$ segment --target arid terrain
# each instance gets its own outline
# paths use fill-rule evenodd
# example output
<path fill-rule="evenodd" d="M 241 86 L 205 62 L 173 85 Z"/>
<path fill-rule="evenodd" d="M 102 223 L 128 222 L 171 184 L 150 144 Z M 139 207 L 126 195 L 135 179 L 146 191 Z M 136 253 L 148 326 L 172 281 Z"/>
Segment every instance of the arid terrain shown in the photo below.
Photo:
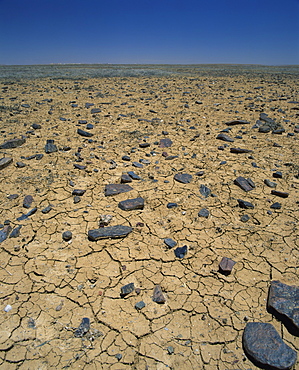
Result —
<path fill-rule="evenodd" d="M 288 330 L 282 321 L 266 309 L 270 282 L 278 280 L 285 284 L 299 286 L 298 268 L 299 248 L 298 230 L 299 208 L 299 68 L 217 67 L 148 67 L 142 70 L 137 66 L 125 69 L 115 66 L 98 75 L 92 70 L 77 66 L 75 73 L 63 66 L 49 67 L 48 72 L 34 75 L 35 67 L 10 67 L 0 66 L 0 180 L 0 300 L 0 368 L 7 370 L 21 369 L 148 370 L 180 369 L 229 370 L 252 370 L 260 368 L 243 353 L 242 336 L 247 322 L 272 323 L 285 343 L 298 352 L 299 335 Z M 218 267 L 223 257 L 227 258 L 228 272 Z M 238 179 L 245 180 L 248 192 L 238 185 Z M 126 235 L 116 235 L 123 228 L 114 226 L 126 226 Z"/>

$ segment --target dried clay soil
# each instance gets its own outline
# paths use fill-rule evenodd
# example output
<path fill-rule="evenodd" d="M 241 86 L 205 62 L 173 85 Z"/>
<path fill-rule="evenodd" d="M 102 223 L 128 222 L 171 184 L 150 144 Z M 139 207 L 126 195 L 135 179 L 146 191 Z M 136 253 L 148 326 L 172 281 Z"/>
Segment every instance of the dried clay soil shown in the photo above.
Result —
<path fill-rule="evenodd" d="M 10 225 L 12 230 L 21 225 L 17 232 L 0 243 L 0 369 L 115 369 L 197 369 L 214 370 L 258 368 L 243 354 L 242 335 L 247 321 L 272 323 L 287 344 L 299 351 L 299 338 L 288 332 L 284 325 L 267 311 L 268 288 L 272 279 L 298 286 L 298 238 L 298 123 L 298 80 L 291 75 L 275 74 L 239 74 L 229 76 L 208 76 L 124 77 L 73 79 L 2 80 L 0 106 L 1 144 L 10 139 L 25 137 L 25 143 L 18 147 L 0 150 L 0 157 L 12 158 L 13 162 L 1 170 L 0 208 L 2 231 Z M 109 226 L 122 225 L 129 226 L 133 229 L 125 238 L 88 240 L 88 231 L 99 228 L 100 215 L 112 215 Z M 122 174 L 132 171 L 141 178 L 129 183 L 133 190 L 111 196 L 105 196 L 105 185 L 120 183 Z M 253 127 L 263 112 L 286 129 L 280 134 L 259 132 L 259 127 Z M 144 209 L 124 210 L 119 208 L 118 202 L 139 197 L 144 199 Z M 250 122 L 233 126 L 225 133 L 235 141 L 227 142 L 216 139 L 220 132 L 228 128 L 226 122 L 238 119 Z M 247 193 L 233 182 L 240 176 L 252 180 L 256 187 Z M 223 274 L 218 268 L 223 256 L 236 262 L 230 274 Z M 277 191 L 289 193 L 285 199 L 271 194 L 271 188 L 264 183 L 265 178 L 275 182 Z M 165 303 L 153 302 L 153 292 L 156 285 L 160 286 L 166 299 Z M 90 327 L 80 335 L 76 331 L 84 317 L 90 319 Z M 57 151 L 45 153 L 46 140 L 54 140 Z M 134 291 L 121 296 L 121 287 L 134 282 Z M 174 179 L 175 174 L 188 174 L 189 183 L 181 183 Z M 254 208 L 244 209 L 239 206 L 238 198 L 253 204 Z M 187 246 L 187 254 L 177 257 L 174 248 Z M 33 201 L 28 209 L 22 205 L 26 195 L 32 195 Z M 230 148 L 244 148 L 253 152 L 231 153 Z M 201 184 L 211 190 L 210 195 L 199 192 Z M 178 243 L 172 248 L 165 244 L 166 237 Z M 23 219 L 16 220 L 36 207 L 36 212 Z M 62 236 L 66 230 L 73 234 L 67 242 Z M 92 133 L 90 137 L 80 136 L 78 129 Z M 269 208 L 277 201 L 282 205 L 280 209 Z M 74 189 L 86 190 L 75 198 Z M 272 177 L 279 170 L 281 178 Z"/>

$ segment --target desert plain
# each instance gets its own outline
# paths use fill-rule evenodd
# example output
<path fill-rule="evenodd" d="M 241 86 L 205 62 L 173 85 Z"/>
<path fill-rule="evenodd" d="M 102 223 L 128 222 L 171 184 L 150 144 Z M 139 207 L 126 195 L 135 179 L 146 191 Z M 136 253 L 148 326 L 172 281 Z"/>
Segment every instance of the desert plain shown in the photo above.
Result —
<path fill-rule="evenodd" d="M 20 75 L 16 66 L 12 74 L 5 74 L 8 67 L 0 66 L 0 163 L 0 216 L 0 368 L 5 370 L 54 369 L 162 370 L 166 369 L 247 370 L 261 368 L 244 354 L 242 335 L 248 322 L 272 323 L 286 344 L 295 351 L 299 350 L 299 333 L 290 332 L 283 322 L 267 308 L 268 291 L 272 280 L 299 287 L 298 269 L 299 247 L 298 233 L 299 205 L 299 72 L 298 68 L 193 67 L 125 67 L 125 74 L 117 65 L 110 76 L 108 66 L 100 77 L 92 74 L 88 68 L 52 66 L 48 76 L 34 75 L 34 65 Z M 125 226 L 129 233 L 113 236 L 114 226 Z M 238 185 L 238 177 L 247 180 L 248 192 Z M 219 265 L 224 257 L 230 271 L 222 271 Z M 263 130 L 267 121 L 278 126 Z M 105 230 L 112 230 L 111 237 L 104 237 Z M 155 299 L 155 289 L 160 289 L 159 299 Z M 94 229 L 101 237 L 94 238 Z M 9 141 L 14 147 L 2 145 Z"/>

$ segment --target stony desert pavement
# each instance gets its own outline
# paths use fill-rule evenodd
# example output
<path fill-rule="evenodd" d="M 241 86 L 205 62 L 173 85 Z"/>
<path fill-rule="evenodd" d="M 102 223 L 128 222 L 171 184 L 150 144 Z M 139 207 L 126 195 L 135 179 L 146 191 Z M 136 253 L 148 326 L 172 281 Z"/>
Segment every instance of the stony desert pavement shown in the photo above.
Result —
<path fill-rule="evenodd" d="M 242 339 L 246 324 L 251 323 L 271 323 L 291 350 L 299 351 L 298 320 L 290 330 L 285 320 L 267 306 L 270 283 L 276 281 L 295 287 L 291 297 L 295 312 L 299 299 L 298 259 L 299 179 L 298 143 L 299 127 L 298 71 L 282 71 L 194 72 L 147 76 L 26 78 L 1 77 L 0 110 L 1 141 L 0 146 L 1 211 L 0 248 L 0 292 L 1 302 L 0 369 L 84 369 L 143 370 L 164 369 L 247 370 L 260 368 L 260 364 L 245 354 Z M 270 359 L 277 361 L 273 352 Z"/>

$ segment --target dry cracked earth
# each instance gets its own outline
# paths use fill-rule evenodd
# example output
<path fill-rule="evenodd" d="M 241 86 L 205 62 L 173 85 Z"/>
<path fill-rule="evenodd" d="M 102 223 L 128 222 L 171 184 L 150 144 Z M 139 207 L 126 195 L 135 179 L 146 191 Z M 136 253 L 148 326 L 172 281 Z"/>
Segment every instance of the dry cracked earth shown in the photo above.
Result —
<path fill-rule="evenodd" d="M 146 370 L 159 369 L 252 370 L 257 368 L 246 356 L 242 347 L 242 335 L 247 322 L 271 322 L 289 346 L 299 351 L 299 338 L 289 333 L 283 324 L 267 311 L 267 298 L 270 281 L 277 280 L 292 285 L 299 285 L 298 198 L 298 150 L 299 114 L 298 78 L 285 74 L 239 74 L 229 76 L 208 76 L 128 77 L 73 79 L 2 79 L 0 106 L 1 144 L 15 138 L 25 138 L 24 143 L 16 148 L 0 149 L 0 158 L 11 158 L 12 162 L 1 169 L 0 218 L 2 238 L 0 253 L 0 369 L 21 369 L 131 369 Z M 126 237 L 90 240 L 87 232 L 100 228 L 101 215 L 112 215 L 109 226 L 125 225 L 133 230 Z M 105 185 L 121 183 L 121 176 L 132 170 L 140 179 L 129 179 L 132 190 L 111 196 L 105 195 Z M 262 132 L 255 125 L 262 112 L 285 128 L 282 133 Z M 143 197 L 144 208 L 127 210 L 119 209 L 119 201 Z M 240 176 L 251 179 L 256 186 L 246 193 L 234 181 Z M 230 273 L 224 274 L 218 266 L 224 256 L 236 262 Z M 160 286 L 165 299 L 164 303 L 153 302 L 153 292 L 156 285 Z M 263 182 L 267 179 L 277 184 L 275 190 L 289 194 L 283 198 L 271 193 L 272 189 Z M 121 287 L 134 282 L 132 293 L 121 295 Z M 189 174 L 187 183 L 175 181 L 175 174 Z M 229 142 L 216 139 L 222 131 L 235 141 Z M 250 202 L 255 208 L 241 208 L 238 199 Z M 231 148 L 249 149 L 250 153 L 232 153 Z M 174 250 L 185 246 L 188 252 L 177 256 Z M 44 151 L 48 139 L 57 149 Z M 168 238 L 178 244 L 170 248 L 164 241 Z M 226 123 L 235 120 L 246 120 L 230 127 Z M 88 137 L 78 134 L 78 128 L 93 135 Z M 65 231 L 72 232 L 69 241 L 62 238 Z M 79 326 L 84 318 L 88 318 L 85 330 Z M 278 202 L 282 207 L 272 210 L 271 205 Z M 25 196 L 30 205 L 23 206 Z M 75 189 L 85 190 L 76 195 Z"/>

